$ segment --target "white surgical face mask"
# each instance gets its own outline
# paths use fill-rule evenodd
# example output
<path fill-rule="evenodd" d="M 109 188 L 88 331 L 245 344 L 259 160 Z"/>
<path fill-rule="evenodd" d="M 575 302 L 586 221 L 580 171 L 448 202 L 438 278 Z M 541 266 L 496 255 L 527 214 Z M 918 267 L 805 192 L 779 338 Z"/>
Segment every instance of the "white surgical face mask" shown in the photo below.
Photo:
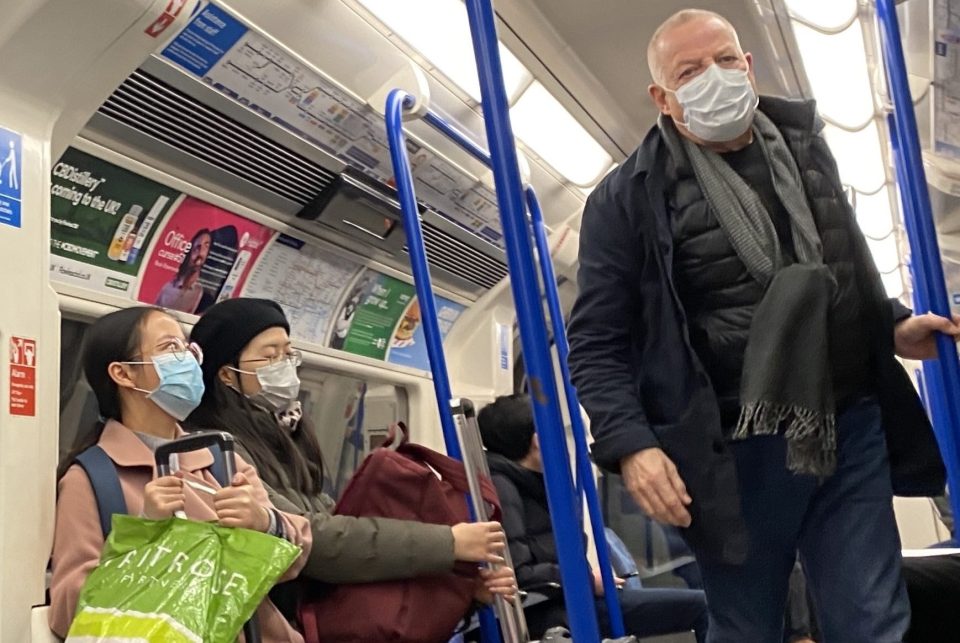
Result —
<path fill-rule="evenodd" d="M 288 359 L 283 359 L 278 362 L 257 368 L 254 372 L 237 369 L 233 369 L 239 373 L 254 374 L 260 385 L 260 391 L 248 396 L 248 399 L 271 413 L 283 413 L 298 403 L 298 397 L 301 384 L 294 363 Z"/>
<path fill-rule="evenodd" d="M 681 87 L 673 92 L 684 111 L 686 122 L 681 124 L 695 136 L 707 142 L 725 142 L 734 140 L 750 128 L 759 101 L 746 71 L 739 69 L 724 69 L 713 63 L 698 76 Z"/>

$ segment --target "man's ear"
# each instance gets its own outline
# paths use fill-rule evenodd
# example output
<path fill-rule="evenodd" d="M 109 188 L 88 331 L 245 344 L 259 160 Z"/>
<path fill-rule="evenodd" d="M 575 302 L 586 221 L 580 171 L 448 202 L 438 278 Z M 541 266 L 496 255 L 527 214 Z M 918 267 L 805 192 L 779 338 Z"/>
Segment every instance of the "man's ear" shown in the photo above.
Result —
<path fill-rule="evenodd" d="M 667 92 L 660 86 L 656 84 L 650 84 L 648 87 L 648 93 L 659 111 L 665 115 L 670 115 L 670 111 L 667 102 Z"/>
<path fill-rule="evenodd" d="M 751 52 L 746 52 L 744 55 L 748 68 L 748 75 L 752 82 L 756 92 L 757 88 L 757 83 L 755 75 L 754 59 Z"/>

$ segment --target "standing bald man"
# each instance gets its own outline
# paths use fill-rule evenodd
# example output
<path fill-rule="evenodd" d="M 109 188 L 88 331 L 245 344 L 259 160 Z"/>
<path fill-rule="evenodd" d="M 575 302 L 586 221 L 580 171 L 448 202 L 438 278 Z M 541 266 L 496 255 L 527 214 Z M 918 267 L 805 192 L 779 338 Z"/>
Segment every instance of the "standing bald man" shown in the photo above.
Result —
<path fill-rule="evenodd" d="M 702 568 L 710 614 L 709 642 L 716 643 L 780 643 L 789 576 L 799 549 L 827 643 L 901 643 L 909 625 L 909 607 L 901 579 L 900 546 L 891 495 L 938 495 L 946 478 L 929 423 L 909 379 L 893 355 L 919 359 L 936 357 L 935 332 L 960 335 L 956 322 L 931 315 L 915 316 L 885 292 L 842 186 L 813 103 L 757 96 L 751 54 L 743 52 L 732 24 L 712 11 L 686 10 L 672 16 L 654 34 L 647 55 L 653 79 L 649 92 L 661 116 L 640 147 L 596 188 L 587 201 L 582 220 L 578 298 L 570 320 L 571 372 L 595 435 L 594 456 L 601 466 L 619 473 L 641 509 L 658 520 L 681 527 Z"/>

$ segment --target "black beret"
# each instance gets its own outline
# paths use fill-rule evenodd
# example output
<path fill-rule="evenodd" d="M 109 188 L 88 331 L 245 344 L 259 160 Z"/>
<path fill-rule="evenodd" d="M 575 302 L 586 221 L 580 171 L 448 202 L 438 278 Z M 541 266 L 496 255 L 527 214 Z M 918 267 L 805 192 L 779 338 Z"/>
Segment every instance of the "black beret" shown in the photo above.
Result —
<path fill-rule="evenodd" d="M 222 301 L 209 308 L 202 316 L 191 332 L 190 340 L 197 343 L 203 351 L 203 359 L 202 368 L 207 392 L 212 392 L 217 372 L 222 366 L 234 363 L 245 346 L 255 337 L 269 328 L 282 327 L 289 333 L 290 329 L 289 323 L 281 307 L 273 300 L 250 298 L 237 298 Z"/>

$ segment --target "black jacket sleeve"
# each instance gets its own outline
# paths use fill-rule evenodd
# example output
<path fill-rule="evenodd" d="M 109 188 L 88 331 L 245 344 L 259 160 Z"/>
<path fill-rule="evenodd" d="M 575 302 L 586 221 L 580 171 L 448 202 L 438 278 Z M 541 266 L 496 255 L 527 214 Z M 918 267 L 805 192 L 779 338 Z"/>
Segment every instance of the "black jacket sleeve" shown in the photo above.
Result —
<path fill-rule="evenodd" d="M 621 458 L 638 451 L 660 445 L 649 425 L 637 387 L 637 374 L 631 358 L 635 334 L 644 332 L 642 292 L 645 284 L 658 284 L 658 275 L 652 273 L 657 258 L 650 252 L 645 252 L 636 232 L 631 229 L 622 199 L 611 186 L 622 182 L 604 181 L 588 199 L 583 213 L 579 250 L 578 293 L 569 324 L 570 355 L 569 362 L 572 380 L 590 420 L 594 439 L 593 456 L 601 467 L 618 472 Z"/>
<path fill-rule="evenodd" d="M 913 315 L 913 310 L 906 306 L 897 298 L 890 298 L 889 300 L 892 313 L 893 323 L 895 324 Z"/>
<path fill-rule="evenodd" d="M 522 499 L 516 486 L 508 479 L 501 475 L 494 474 L 492 478 L 501 503 L 502 524 L 508 540 L 508 545 L 519 587 L 523 589 L 552 582 L 560 584 L 561 580 L 559 564 L 552 562 L 536 562 L 529 546 Z"/>

